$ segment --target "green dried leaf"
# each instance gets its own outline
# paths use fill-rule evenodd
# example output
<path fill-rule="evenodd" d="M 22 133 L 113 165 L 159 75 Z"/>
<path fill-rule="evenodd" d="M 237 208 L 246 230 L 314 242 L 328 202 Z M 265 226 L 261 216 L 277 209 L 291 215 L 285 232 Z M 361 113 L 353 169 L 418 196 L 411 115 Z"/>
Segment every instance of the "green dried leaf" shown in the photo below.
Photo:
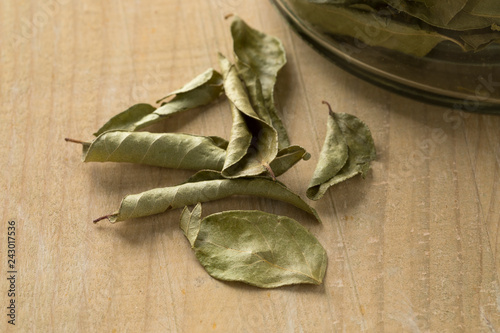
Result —
<path fill-rule="evenodd" d="M 233 119 L 232 129 L 225 162 L 222 173 L 226 178 L 235 178 L 247 176 L 254 176 L 270 170 L 269 164 L 276 156 L 278 152 L 277 134 L 274 128 L 260 118 L 254 110 L 246 93 L 245 87 L 240 80 L 236 68 L 223 56 L 219 55 L 220 62 L 224 79 L 224 90 L 230 102 Z"/>
<path fill-rule="evenodd" d="M 314 209 L 280 182 L 263 178 L 233 179 L 225 179 L 219 172 L 201 171 L 193 176 L 186 182 L 176 186 L 154 189 L 137 194 L 126 196 L 122 201 L 119 209 L 116 213 L 99 218 L 95 222 L 107 217 L 112 223 L 120 221 L 162 213 L 168 210 L 195 204 L 199 202 L 206 202 L 220 199 L 236 195 L 243 195 L 258 196 L 271 199 L 278 200 L 291 204 L 315 216 L 319 222 L 319 217 Z"/>
<path fill-rule="evenodd" d="M 313 200 L 319 200 L 330 187 L 354 176 L 360 174 L 364 177 L 370 166 L 370 162 L 375 159 L 376 155 L 375 147 L 371 133 L 368 127 L 360 120 L 355 116 L 344 113 L 335 113 L 330 110 L 326 138 L 319 159 L 318 164 L 312 178 L 306 193 L 307 197 Z"/>
<path fill-rule="evenodd" d="M 114 130 L 136 131 L 157 122 L 165 119 L 173 114 L 205 105 L 210 103 L 219 97 L 222 91 L 222 76 L 216 71 L 210 68 L 185 85 L 180 89 L 172 92 L 161 100 L 159 102 L 168 97 L 175 95 L 173 99 L 156 109 L 150 105 L 146 104 L 141 104 L 135 105 L 119 114 L 113 117 L 94 134 L 97 136 L 107 131 Z"/>
<path fill-rule="evenodd" d="M 123 162 L 149 165 L 168 168 L 195 170 L 208 170 L 221 171 L 225 160 L 228 143 L 225 139 L 214 136 L 208 137 L 177 133 L 161 133 L 115 131 L 109 131 L 100 135 L 91 142 L 83 142 L 76 140 L 66 139 L 83 145 L 82 161 L 87 162 Z M 276 158 L 270 163 L 270 167 L 276 177 L 283 174 L 301 160 L 307 160 L 311 157 L 301 146 L 290 146 L 278 152 Z M 267 175 L 267 170 L 261 175 Z"/>
<path fill-rule="evenodd" d="M 192 248 L 194 247 L 195 241 L 197 237 L 200 228 L 201 218 L 201 203 L 199 203 L 194 207 L 193 211 L 189 211 L 188 207 L 184 208 L 181 214 L 180 222 L 180 226 L 189 242 Z"/>
<path fill-rule="evenodd" d="M 103 133 L 107 131 L 116 130 L 130 130 L 132 131 L 136 129 L 135 124 L 137 122 L 154 112 L 156 108 L 149 104 L 145 104 L 141 103 L 132 106 L 126 110 L 114 116 L 97 131 L 93 136 L 98 136 Z"/>
<path fill-rule="evenodd" d="M 236 66 L 248 89 L 250 99 L 256 111 L 260 117 L 274 127 L 278 134 L 279 150 L 289 146 L 290 144 L 286 130 L 276 110 L 274 100 L 274 89 L 276 82 L 278 72 L 286 63 L 286 53 L 282 44 L 279 39 L 256 30 L 247 25 L 243 20 L 236 16 L 233 21 L 231 26 L 231 30 L 233 41 L 233 48 L 237 59 Z"/>
<path fill-rule="evenodd" d="M 500 41 L 500 32 L 494 31 L 489 33 L 479 33 L 463 34 L 459 37 L 466 43 L 466 45 L 470 46 L 472 50 L 478 51 L 492 43 L 496 41 Z"/>
<path fill-rule="evenodd" d="M 496 22 L 500 22 L 498 19 L 496 21 L 494 18 L 490 17 L 473 14 L 472 12 L 478 3 L 482 1 L 476 0 L 469 0 L 465 6 L 447 25 L 443 26 L 437 26 L 449 30 L 463 31 L 471 33 L 476 32 L 472 30 L 475 30 L 489 28 Z M 446 31 L 442 31 L 443 34 L 452 34 L 453 32 Z"/>
<path fill-rule="evenodd" d="M 228 211 L 208 216 L 201 220 L 197 205 L 192 213 L 184 209 L 181 219 L 186 236 L 192 245 L 195 234 L 194 249 L 197 258 L 211 276 L 221 280 L 242 282 L 262 288 L 273 288 L 286 285 L 297 284 L 321 284 L 325 275 L 327 262 L 326 252 L 316 238 L 306 229 L 296 221 L 287 217 L 279 216 L 258 211 Z M 189 222 L 189 228 L 185 227 Z"/>
<path fill-rule="evenodd" d="M 397 10 L 402 11 L 423 21 L 431 25 L 441 27 L 447 27 L 450 22 L 465 6 L 468 0 L 426 0 L 425 3 L 413 1 L 401 0 L 384 0 L 390 5 Z"/>
<path fill-rule="evenodd" d="M 474 15 L 488 17 L 496 19 L 500 19 L 500 6 L 498 0 L 469 0 L 469 1 L 465 10 L 469 12 Z"/>
<path fill-rule="evenodd" d="M 156 133 L 142 132 L 108 131 L 100 135 L 91 143 L 84 143 L 83 148 L 83 154 L 82 158 L 84 162 L 125 162 L 143 164 L 161 167 L 194 170 L 208 169 L 213 170 L 221 170 L 224 163 L 227 143 L 224 139 L 216 137 L 207 137 L 176 133 Z"/>
<path fill-rule="evenodd" d="M 276 177 L 283 174 L 301 160 L 307 160 L 311 157 L 309 153 L 303 148 L 299 146 L 294 145 L 283 149 L 279 151 L 276 157 L 270 164 L 270 166 Z"/>

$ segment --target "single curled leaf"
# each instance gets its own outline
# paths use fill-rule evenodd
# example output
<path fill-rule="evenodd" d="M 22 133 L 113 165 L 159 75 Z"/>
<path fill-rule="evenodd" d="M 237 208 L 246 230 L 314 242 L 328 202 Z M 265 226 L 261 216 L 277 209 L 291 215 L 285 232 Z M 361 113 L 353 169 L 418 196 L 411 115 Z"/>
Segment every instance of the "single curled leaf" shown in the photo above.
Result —
<path fill-rule="evenodd" d="M 266 213 L 259 211 L 228 211 L 211 215 L 200 220 L 199 206 L 196 206 L 194 211 L 184 210 L 181 219 L 186 236 L 193 246 L 197 259 L 212 277 L 222 280 L 243 282 L 255 286 L 263 288 L 272 288 L 294 284 L 321 284 L 325 275 L 327 262 L 326 252 L 317 239 L 306 229 L 296 221 L 290 218 Z"/>
<path fill-rule="evenodd" d="M 156 109 L 150 105 L 146 104 L 137 104 L 117 115 L 113 117 L 93 135 L 97 136 L 107 131 L 114 130 L 136 131 L 157 122 L 165 119 L 173 114 L 205 105 L 210 103 L 219 97 L 223 89 L 222 82 L 222 76 L 211 67 L 178 90 L 172 92 L 162 99 L 157 102 L 159 102 L 168 97 L 175 95 L 175 97 Z"/>
<path fill-rule="evenodd" d="M 100 135 L 91 142 L 82 142 L 77 140 L 67 139 L 67 141 L 72 141 L 83 145 L 82 162 L 120 162 L 141 164 L 169 168 L 192 170 L 208 170 L 221 171 L 225 160 L 228 143 L 225 139 L 214 136 L 207 137 L 178 133 L 159 133 L 116 131 L 109 131 Z M 299 146 L 290 146 L 280 151 L 270 165 L 274 176 L 280 176 L 301 160 L 306 160 L 310 158 L 310 154 L 303 148 Z M 267 176 L 267 170 L 260 175 Z"/>
<path fill-rule="evenodd" d="M 319 200 L 324 194 L 328 188 L 343 181 L 360 174 L 364 177 L 370 166 L 370 162 L 376 158 L 376 152 L 374 142 L 369 128 L 360 120 L 356 117 L 352 115 L 344 113 L 335 113 L 330 109 L 326 135 L 317 166 L 315 170 L 306 193 L 307 197 L 313 200 Z"/>
<path fill-rule="evenodd" d="M 236 69 L 224 56 L 219 55 L 220 62 L 224 79 L 224 91 L 230 102 L 233 121 L 230 140 L 228 145 L 226 158 L 222 173 L 226 178 L 234 178 L 258 175 L 266 171 L 270 171 L 269 165 L 276 156 L 278 152 L 277 133 L 273 127 L 260 118 L 253 108 L 247 95 L 245 86 L 241 82 Z"/>
<path fill-rule="evenodd" d="M 143 164 L 168 168 L 195 170 L 209 169 L 214 170 L 221 170 L 224 163 L 227 143 L 224 139 L 215 137 L 208 137 L 177 133 L 161 133 L 114 131 L 107 131 L 100 135 L 93 142 L 83 144 L 83 152 L 82 161 L 87 162 L 123 162 Z"/>
<path fill-rule="evenodd" d="M 226 179 L 219 172 L 205 171 L 200 171 L 192 177 L 186 182 L 176 186 L 153 189 L 138 194 L 128 195 L 122 200 L 119 210 L 115 213 L 103 217 L 96 220 L 96 222 L 104 218 L 109 219 L 112 223 L 120 221 L 162 213 L 168 210 L 195 204 L 199 202 L 206 202 L 221 199 L 235 195 L 244 195 L 257 196 L 282 201 L 291 204 L 304 211 L 313 215 L 319 221 L 321 221 L 315 210 L 311 207 L 297 195 L 280 182 L 264 178 L 252 178 Z"/>
<path fill-rule="evenodd" d="M 98 136 L 103 133 L 107 131 L 118 130 L 127 130 L 132 131 L 136 129 L 135 124 L 141 121 L 140 120 L 153 113 L 157 109 L 149 104 L 140 103 L 132 106 L 126 110 L 114 116 L 99 129 L 93 136 Z"/>
<path fill-rule="evenodd" d="M 278 72 L 286 63 L 286 53 L 282 43 L 278 38 L 271 36 L 250 27 L 239 17 L 235 16 L 231 26 L 231 30 L 233 41 L 233 48 L 237 59 L 236 64 L 239 73 L 248 89 L 248 93 L 255 110 L 263 120 L 274 127 L 278 134 L 279 149 L 283 149 L 291 145 L 285 128 L 276 110 L 274 100 L 274 89 L 276 82 Z"/>

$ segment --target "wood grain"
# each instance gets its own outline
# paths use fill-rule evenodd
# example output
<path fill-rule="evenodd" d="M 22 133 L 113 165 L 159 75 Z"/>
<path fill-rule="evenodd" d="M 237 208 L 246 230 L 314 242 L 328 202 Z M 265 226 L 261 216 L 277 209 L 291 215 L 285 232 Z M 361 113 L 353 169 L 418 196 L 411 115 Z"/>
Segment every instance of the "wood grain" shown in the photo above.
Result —
<path fill-rule="evenodd" d="M 0 305 L 3 310 L 0 331 L 41 332 L 302 332 L 493 332 L 500 329 L 500 297 L 498 281 L 500 267 L 500 116 L 462 114 L 449 109 L 431 106 L 391 94 L 351 76 L 313 51 L 293 33 L 268 1 L 228 0 L 75 1 L 71 0 L 27 1 L 0 1 L 0 85 L 1 222 Z M 240 284 L 219 282 L 209 277 L 197 262 L 178 226 L 179 211 L 117 224 L 91 224 L 92 219 L 115 210 L 124 195 L 155 187 L 176 184 L 192 173 L 123 164 L 81 164 L 79 147 L 66 143 L 64 137 L 87 140 L 110 117 L 136 102 L 153 102 L 209 67 L 217 67 L 217 51 L 231 56 L 230 24 L 222 17 L 236 12 L 254 27 L 281 38 L 287 50 L 289 62 L 280 75 L 275 96 L 292 141 L 303 146 L 313 155 L 281 178 L 302 196 L 313 172 L 325 133 L 327 111 L 321 100 L 328 100 L 335 110 L 356 114 L 372 128 L 379 156 L 366 179 L 356 178 L 330 189 L 324 199 L 314 204 L 325 223 L 319 227 L 309 216 L 284 204 L 260 199 L 234 198 L 204 205 L 207 214 L 226 209 L 256 209 L 291 216 L 304 223 L 326 248 L 329 257 L 326 279 L 322 286 L 299 286 L 262 290 Z M 227 102 L 222 102 L 172 118 L 166 123 L 152 127 L 156 131 L 175 131 L 229 137 L 231 119 Z M 7 221 L 17 221 L 16 327 L 7 324 Z"/>

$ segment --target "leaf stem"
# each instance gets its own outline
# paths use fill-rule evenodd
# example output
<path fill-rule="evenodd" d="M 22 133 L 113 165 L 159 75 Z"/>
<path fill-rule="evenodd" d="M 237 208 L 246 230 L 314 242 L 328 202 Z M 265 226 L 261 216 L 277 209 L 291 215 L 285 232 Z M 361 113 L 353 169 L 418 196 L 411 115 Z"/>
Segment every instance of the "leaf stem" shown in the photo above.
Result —
<path fill-rule="evenodd" d="M 93 221 L 94 225 L 95 224 L 102 220 L 107 219 L 109 220 L 112 215 L 113 217 L 113 214 L 109 214 L 98 218 L 94 220 Z"/>
<path fill-rule="evenodd" d="M 326 104 L 327 105 L 329 110 L 329 113 L 332 117 L 334 114 L 334 112 L 332 110 L 331 105 L 327 102 L 323 100 L 322 103 L 322 104 Z"/>
<path fill-rule="evenodd" d="M 265 163 L 263 163 L 263 165 L 266 169 L 274 181 L 276 181 L 277 180 L 275 175 L 269 164 Z"/>
<path fill-rule="evenodd" d="M 65 138 L 66 143 L 67 142 L 70 142 L 80 144 L 86 144 L 86 142 L 79 140 L 72 139 L 70 138 Z"/>

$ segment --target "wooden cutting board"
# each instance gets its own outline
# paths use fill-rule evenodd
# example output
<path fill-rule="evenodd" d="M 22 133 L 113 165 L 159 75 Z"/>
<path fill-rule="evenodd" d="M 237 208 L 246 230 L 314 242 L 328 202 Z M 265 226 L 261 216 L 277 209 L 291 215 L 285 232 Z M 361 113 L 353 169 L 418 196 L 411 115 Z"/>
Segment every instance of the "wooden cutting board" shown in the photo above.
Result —
<path fill-rule="evenodd" d="M 463 114 L 399 97 L 351 76 L 309 48 L 288 26 L 267 0 L 194 0 L 102 1 L 92 0 L 8 1 L 0 1 L 0 118 L 1 250 L 0 281 L 1 332 L 18 332 L 372 332 L 471 332 L 500 330 L 499 256 L 500 190 L 500 116 Z M 313 156 L 295 167 L 280 179 L 303 196 L 315 166 L 326 130 L 327 109 L 320 101 L 329 100 L 335 111 L 353 113 L 371 127 L 379 155 L 366 179 L 356 178 L 332 188 L 321 201 L 312 203 L 324 221 L 318 226 L 308 215 L 279 202 L 252 198 L 234 198 L 203 205 L 206 214 L 229 209 L 254 209 L 294 217 L 310 230 L 328 250 L 328 268 L 323 286 L 294 286 L 268 290 L 214 280 L 200 267 L 178 225 L 179 210 L 113 225 L 106 223 L 92 225 L 92 219 L 116 210 L 123 195 L 182 182 L 191 172 L 123 164 L 81 164 L 79 146 L 64 142 L 65 137 L 86 140 L 110 117 L 137 102 L 153 103 L 209 67 L 218 68 L 217 51 L 232 56 L 229 23 L 223 16 L 236 12 L 252 26 L 280 38 L 288 51 L 288 64 L 280 74 L 275 99 L 293 143 L 303 145 Z M 172 118 L 150 130 L 229 136 L 231 123 L 228 103 L 222 99 L 219 103 Z M 15 221 L 15 268 L 8 268 L 8 221 Z M 15 299 L 15 327 L 7 323 L 10 300 Z M 15 297 L 8 297 L 10 271 L 14 270 Z"/>

